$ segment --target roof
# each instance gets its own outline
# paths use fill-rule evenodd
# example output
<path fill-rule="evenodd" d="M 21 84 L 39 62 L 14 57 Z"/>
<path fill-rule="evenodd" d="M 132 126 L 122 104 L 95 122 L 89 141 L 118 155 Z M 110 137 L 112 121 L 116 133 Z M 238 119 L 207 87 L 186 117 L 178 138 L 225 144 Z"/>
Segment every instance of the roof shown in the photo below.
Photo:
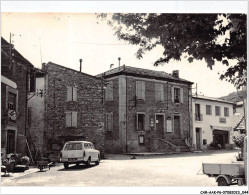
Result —
<path fill-rule="evenodd" d="M 18 60 L 18 62 L 21 61 L 24 63 L 26 63 L 29 67 L 30 68 L 35 66 L 25 58 L 13 47 L 12 52 L 13 55 L 12 58 Z M 6 41 L 2 36 L 1 39 L 1 50 L 2 50 L 9 54 L 9 49 L 11 45 L 11 44 Z"/>
<path fill-rule="evenodd" d="M 166 80 L 176 82 L 180 82 L 184 83 L 193 84 L 193 82 L 180 78 L 175 77 L 163 71 L 158 71 L 146 69 L 139 68 L 128 66 L 123 65 L 123 66 L 118 67 L 107 71 L 103 73 L 96 75 L 97 77 L 101 77 L 108 78 L 119 75 L 126 75 L 139 77 L 146 78 L 162 80 Z"/>
<path fill-rule="evenodd" d="M 199 99 L 207 100 L 210 101 L 214 101 L 223 103 L 232 104 L 234 105 L 235 103 L 228 101 L 217 98 L 210 97 L 197 95 L 192 95 L 192 98 Z"/>
<path fill-rule="evenodd" d="M 86 74 L 86 73 L 75 70 L 61 65 L 53 63 L 54 62 L 49 62 L 44 66 L 51 65 L 49 64 L 53 65 L 58 66 L 58 67 L 73 71 L 81 74 L 87 76 L 94 78 L 98 80 L 101 78 L 92 75 Z"/>

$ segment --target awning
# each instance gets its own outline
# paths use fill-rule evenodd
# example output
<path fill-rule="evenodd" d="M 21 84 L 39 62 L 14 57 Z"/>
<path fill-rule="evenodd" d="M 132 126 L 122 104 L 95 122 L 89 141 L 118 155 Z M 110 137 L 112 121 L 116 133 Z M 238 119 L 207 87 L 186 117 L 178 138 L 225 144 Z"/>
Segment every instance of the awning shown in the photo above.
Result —
<path fill-rule="evenodd" d="M 215 130 L 219 130 L 232 131 L 233 128 L 231 127 L 226 127 L 218 126 L 214 126 L 210 125 L 211 127 L 211 129 Z"/>
<path fill-rule="evenodd" d="M 7 78 L 2 75 L 1 76 L 1 82 L 15 89 L 17 88 L 17 87 L 16 83 Z"/>

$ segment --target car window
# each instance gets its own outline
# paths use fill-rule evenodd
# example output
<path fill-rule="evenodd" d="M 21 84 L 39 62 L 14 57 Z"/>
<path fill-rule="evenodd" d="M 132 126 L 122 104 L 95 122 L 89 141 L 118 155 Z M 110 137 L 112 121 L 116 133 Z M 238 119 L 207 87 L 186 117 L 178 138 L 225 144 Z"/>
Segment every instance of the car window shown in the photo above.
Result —
<path fill-rule="evenodd" d="M 84 143 L 84 147 L 85 149 L 89 149 L 88 144 L 86 143 Z"/>
<path fill-rule="evenodd" d="M 65 150 L 82 150 L 82 144 L 80 143 L 70 143 L 66 144 L 64 151 Z"/>

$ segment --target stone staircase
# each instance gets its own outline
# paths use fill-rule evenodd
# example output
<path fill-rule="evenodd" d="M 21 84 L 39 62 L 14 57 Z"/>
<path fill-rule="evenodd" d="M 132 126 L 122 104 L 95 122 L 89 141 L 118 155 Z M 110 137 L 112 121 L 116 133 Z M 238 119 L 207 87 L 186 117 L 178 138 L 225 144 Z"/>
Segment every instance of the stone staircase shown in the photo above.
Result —
<path fill-rule="evenodd" d="M 181 139 L 174 139 L 170 142 L 173 144 L 177 146 L 178 148 L 179 146 L 180 152 L 190 152 L 190 149 L 186 143 L 185 140 Z"/>

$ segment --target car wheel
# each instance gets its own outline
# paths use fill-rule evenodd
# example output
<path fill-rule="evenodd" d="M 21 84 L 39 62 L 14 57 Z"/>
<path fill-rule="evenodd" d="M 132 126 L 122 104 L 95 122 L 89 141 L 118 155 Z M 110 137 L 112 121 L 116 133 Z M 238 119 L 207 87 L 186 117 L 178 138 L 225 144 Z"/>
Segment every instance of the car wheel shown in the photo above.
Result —
<path fill-rule="evenodd" d="M 89 157 L 86 163 L 86 166 L 89 167 L 91 162 L 91 158 Z"/>
<path fill-rule="evenodd" d="M 79 167 L 79 163 L 76 163 L 76 166 Z"/>
<path fill-rule="evenodd" d="M 218 186 L 229 186 L 229 185 L 226 180 L 225 178 L 221 177 L 216 181 L 218 182 Z"/>
<path fill-rule="evenodd" d="M 99 155 L 98 157 L 98 160 L 96 161 L 95 162 L 96 165 L 99 165 L 100 159 Z"/>
<path fill-rule="evenodd" d="M 67 169 L 69 165 L 68 163 L 64 163 L 64 168 Z"/>

